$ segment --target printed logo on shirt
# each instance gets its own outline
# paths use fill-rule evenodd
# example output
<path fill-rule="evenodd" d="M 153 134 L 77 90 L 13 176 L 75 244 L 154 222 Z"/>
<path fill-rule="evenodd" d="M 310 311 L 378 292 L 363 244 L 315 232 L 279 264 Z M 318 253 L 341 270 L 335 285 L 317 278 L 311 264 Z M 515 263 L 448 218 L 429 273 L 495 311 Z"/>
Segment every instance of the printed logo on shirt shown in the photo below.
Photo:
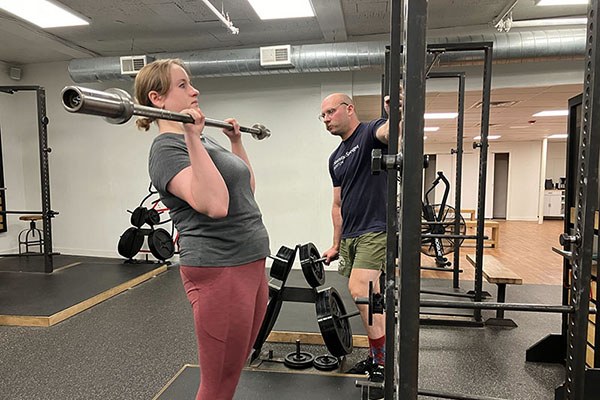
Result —
<path fill-rule="evenodd" d="M 358 144 L 339 157 L 333 162 L 333 169 L 334 171 L 344 163 L 345 159 L 354 153 L 359 149 L 359 145 Z"/>

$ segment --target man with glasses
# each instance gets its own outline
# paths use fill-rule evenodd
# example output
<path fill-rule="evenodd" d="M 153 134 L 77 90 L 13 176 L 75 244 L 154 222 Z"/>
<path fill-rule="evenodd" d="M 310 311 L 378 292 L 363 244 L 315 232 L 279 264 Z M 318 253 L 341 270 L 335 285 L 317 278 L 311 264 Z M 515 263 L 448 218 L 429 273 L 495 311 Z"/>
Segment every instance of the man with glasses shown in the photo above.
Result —
<path fill-rule="evenodd" d="M 387 149 L 389 134 L 389 124 L 387 119 L 377 119 L 366 123 L 360 122 L 356 114 L 354 104 L 350 97 L 341 93 L 335 93 L 326 97 L 322 102 L 319 118 L 331 134 L 340 137 L 341 143 L 329 158 L 329 171 L 333 184 L 333 197 L 332 218 L 334 231 L 332 247 L 322 254 L 327 265 L 339 256 L 339 273 L 349 278 L 348 287 L 353 298 L 368 296 L 369 281 L 373 282 L 374 292 L 379 292 L 379 279 L 385 265 L 386 251 L 386 212 L 387 178 L 386 173 L 371 175 L 371 153 L 373 149 Z M 369 374 L 369 380 L 376 382 L 383 382 L 383 367 L 385 360 L 385 316 L 381 314 L 373 314 L 373 325 L 368 325 L 368 309 L 366 305 L 358 306 L 363 323 L 368 333 L 369 347 L 369 355 L 367 359 L 356 364 L 348 373 Z M 369 399 L 383 398 L 383 389 L 371 388 Z M 389 98 L 385 98 L 385 109 L 389 115 Z"/>

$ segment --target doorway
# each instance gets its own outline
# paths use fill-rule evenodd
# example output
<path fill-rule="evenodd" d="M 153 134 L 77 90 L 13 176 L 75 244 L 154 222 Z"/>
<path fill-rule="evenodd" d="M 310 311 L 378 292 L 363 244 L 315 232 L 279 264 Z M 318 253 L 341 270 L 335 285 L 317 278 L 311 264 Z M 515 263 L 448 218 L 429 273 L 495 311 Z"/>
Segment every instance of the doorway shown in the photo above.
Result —
<path fill-rule="evenodd" d="M 493 219 L 506 219 L 507 213 L 507 203 L 508 181 L 509 153 L 494 153 L 494 177 L 493 181 L 494 185 L 493 200 Z"/>

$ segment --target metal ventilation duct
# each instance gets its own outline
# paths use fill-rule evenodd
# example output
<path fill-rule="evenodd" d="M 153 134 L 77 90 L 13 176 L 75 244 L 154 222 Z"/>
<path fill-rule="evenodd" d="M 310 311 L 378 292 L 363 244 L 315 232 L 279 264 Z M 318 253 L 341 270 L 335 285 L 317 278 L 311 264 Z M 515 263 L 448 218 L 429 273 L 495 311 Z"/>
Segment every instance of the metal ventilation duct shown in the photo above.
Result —
<path fill-rule="evenodd" d="M 147 55 L 156 59 L 163 58 L 179 58 L 186 62 L 193 77 L 213 77 L 266 75 L 292 73 L 351 71 L 378 68 L 380 71 L 384 64 L 386 42 L 347 42 L 322 44 L 292 46 L 292 68 L 268 69 L 261 67 L 259 48 L 223 50 L 203 50 L 175 53 L 156 53 Z M 585 48 L 585 28 L 544 31 L 513 32 L 437 38 L 429 40 L 429 44 L 484 42 L 494 42 L 493 54 L 495 63 L 511 63 L 583 58 Z M 129 80 L 133 78 L 121 74 L 119 57 L 101 57 L 99 58 L 73 59 L 69 64 L 68 69 L 73 81 L 79 83 L 105 81 Z M 481 63 L 483 59 L 483 52 L 453 52 L 442 55 L 439 60 L 440 65 L 465 65 Z"/>

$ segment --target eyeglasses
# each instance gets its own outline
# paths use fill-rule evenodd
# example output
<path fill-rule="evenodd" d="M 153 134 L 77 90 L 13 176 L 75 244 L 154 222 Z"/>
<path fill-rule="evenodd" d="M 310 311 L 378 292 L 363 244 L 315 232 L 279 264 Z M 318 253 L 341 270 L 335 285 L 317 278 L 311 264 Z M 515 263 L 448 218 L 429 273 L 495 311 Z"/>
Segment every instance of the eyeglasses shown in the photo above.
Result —
<path fill-rule="evenodd" d="M 331 108 L 322 113 L 318 115 L 319 120 L 323 122 L 324 121 L 326 117 L 331 117 L 337 110 L 341 105 L 345 105 L 347 106 L 350 104 L 343 102 L 334 107 L 335 108 Z"/>

